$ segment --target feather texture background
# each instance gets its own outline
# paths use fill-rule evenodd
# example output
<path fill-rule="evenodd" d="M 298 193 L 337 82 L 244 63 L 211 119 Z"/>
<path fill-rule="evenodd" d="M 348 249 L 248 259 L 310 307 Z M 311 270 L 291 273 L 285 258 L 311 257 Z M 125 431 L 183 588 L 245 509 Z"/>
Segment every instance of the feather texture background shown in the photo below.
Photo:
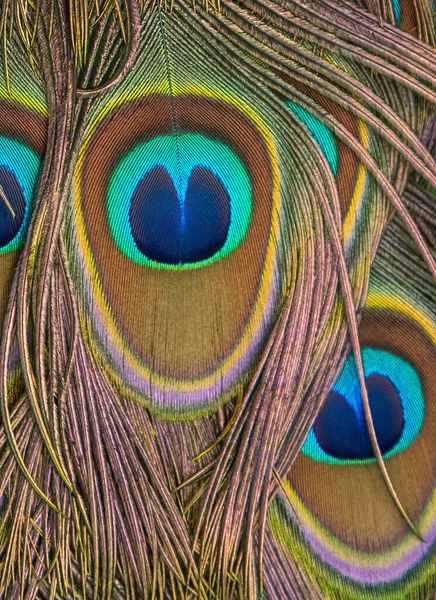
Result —
<path fill-rule="evenodd" d="M 0 316 L 2 320 L 0 468 L 0 598 L 157 598 L 282 599 L 433 598 L 435 589 L 435 274 L 435 96 L 434 5 L 432 1 L 248 0 L 203 4 L 120 1 L 3 0 L 0 17 L 3 50 L 0 80 Z"/>

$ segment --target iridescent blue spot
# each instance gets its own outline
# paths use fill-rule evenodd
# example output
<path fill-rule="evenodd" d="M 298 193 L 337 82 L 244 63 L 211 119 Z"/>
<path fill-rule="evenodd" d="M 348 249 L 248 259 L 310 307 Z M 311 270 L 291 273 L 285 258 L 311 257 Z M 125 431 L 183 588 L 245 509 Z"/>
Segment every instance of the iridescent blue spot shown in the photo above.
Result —
<path fill-rule="evenodd" d="M 343 460 L 350 459 L 364 459 L 374 457 L 373 451 L 366 423 L 362 411 L 356 412 L 343 396 L 332 390 L 328 397 L 314 424 L 314 431 L 318 444 L 329 455 Z M 402 406 L 397 390 L 389 379 L 375 373 L 366 378 L 366 383 L 373 422 L 379 446 L 382 453 L 386 453 L 393 448 L 400 438 L 403 430 L 404 422 Z"/>
<path fill-rule="evenodd" d="M 0 166 L 0 248 L 7 246 L 17 235 L 22 225 L 25 214 L 25 201 L 22 190 L 15 175 L 4 166 Z"/>
<path fill-rule="evenodd" d="M 251 187 L 248 175 L 240 160 L 231 149 L 222 143 L 199 134 L 186 134 L 158 136 L 133 148 L 117 165 L 109 182 L 107 210 L 109 226 L 118 248 L 128 257 L 139 264 L 160 268 L 196 268 L 220 259 L 239 246 L 246 234 L 250 221 L 252 209 Z"/>
<path fill-rule="evenodd" d="M 15 140 L 0 135 L 0 254 L 19 249 L 23 244 L 25 232 L 30 215 L 30 207 L 38 174 L 40 161 L 36 154 L 28 147 Z"/>
<path fill-rule="evenodd" d="M 190 175 L 184 201 L 180 203 L 172 179 L 164 167 L 159 166 L 150 171 L 139 183 L 133 195 L 129 214 L 132 234 L 138 249 L 148 258 L 160 263 L 175 264 L 193 263 L 206 260 L 218 252 L 225 244 L 230 225 L 230 201 L 225 187 L 209 168 L 195 167 Z"/>
<path fill-rule="evenodd" d="M 333 175 L 336 175 L 338 166 L 338 157 L 336 141 L 334 136 L 330 129 L 317 118 L 301 106 L 291 101 L 286 101 L 287 106 L 291 109 L 306 126 L 320 147 L 329 165 Z"/>
<path fill-rule="evenodd" d="M 363 348 L 362 353 L 366 383 L 373 422 L 379 447 L 386 457 L 399 452 L 411 444 L 418 434 L 423 424 L 425 407 L 423 392 L 419 377 L 414 367 L 398 356 L 383 350 L 372 348 Z M 342 370 L 315 422 L 302 448 L 303 453 L 318 461 L 334 463 L 370 461 L 375 460 L 366 424 L 354 359 L 351 355 L 346 361 Z"/>
<path fill-rule="evenodd" d="M 404 412 L 399 394 L 392 380 L 385 376 L 374 373 L 366 377 L 366 384 L 373 423 L 375 430 L 378 443 L 382 453 L 388 453 L 397 443 L 400 439 L 404 426 Z M 367 442 L 367 457 L 374 456 L 372 449 Z M 365 427 L 365 435 L 367 435 L 367 428 Z M 369 443 L 369 435 L 367 440 Z"/>
<path fill-rule="evenodd" d="M 186 193 L 184 207 L 184 221 L 181 248 L 180 263 L 192 263 L 205 260 L 218 252 L 225 244 L 230 226 L 230 198 L 223 183 L 217 178 L 211 170 L 196 166 L 191 172 Z"/>
<path fill-rule="evenodd" d="M 173 181 L 164 167 L 157 167 L 145 175 L 139 183 L 132 197 L 132 203 L 130 209 L 130 219 L 132 234 L 136 244 L 141 253 L 153 260 L 170 264 L 179 264 L 180 258 L 181 209 Z"/>

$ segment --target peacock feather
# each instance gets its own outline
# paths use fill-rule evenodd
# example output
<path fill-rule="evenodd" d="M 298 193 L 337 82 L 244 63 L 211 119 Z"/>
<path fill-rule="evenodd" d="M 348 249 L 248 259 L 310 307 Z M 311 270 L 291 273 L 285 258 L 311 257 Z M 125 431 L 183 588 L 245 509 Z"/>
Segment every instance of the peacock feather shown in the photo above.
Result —
<path fill-rule="evenodd" d="M 132 0 L 3 0 L 0 9 L 0 314 L 2 325 L 0 362 L 0 598 L 6 600 L 140 599 L 207 600 L 430 600 L 436 594 L 436 294 L 436 72 L 434 0 L 213 0 L 204 2 Z"/>

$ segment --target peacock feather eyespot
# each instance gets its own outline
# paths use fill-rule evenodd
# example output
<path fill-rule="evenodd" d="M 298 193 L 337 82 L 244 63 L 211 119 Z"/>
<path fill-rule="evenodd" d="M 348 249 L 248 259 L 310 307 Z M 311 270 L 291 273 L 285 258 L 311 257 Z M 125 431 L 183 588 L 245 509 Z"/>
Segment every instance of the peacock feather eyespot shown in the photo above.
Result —
<path fill-rule="evenodd" d="M 220 259 L 239 246 L 247 233 L 252 211 L 252 195 L 249 177 L 240 160 L 232 150 L 221 142 L 197 133 L 184 133 L 176 135 L 159 136 L 136 146 L 117 165 L 109 182 L 107 210 L 110 229 L 119 249 L 127 256 L 138 264 L 161 268 L 189 268 L 201 266 Z"/>
<path fill-rule="evenodd" d="M 41 162 L 35 152 L 20 142 L 0 134 L 0 253 L 5 253 L 20 249 L 23 244 L 27 225 L 29 220 L 31 204 Z"/>
<path fill-rule="evenodd" d="M 77 258 L 84 267 L 80 273 L 89 274 L 88 287 L 94 308 L 87 302 L 82 308 L 92 317 L 95 338 L 108 358 L 115 374 L 134 397 L 150 405 L 161 414 L 170 415 L 175 410 L 191 415 L 221 406 L 247 378 L 258 358 L 282 299 L 281 283 L 277 275 L 281 249 L 278 243 L 281 218 L 284 223 L 289 209 L 280 205 L 276 159 L 271 141 L 271 133 L 252 108 L 225 95 L 194 89 L 174 96 L 162 93 L 151 93 L 120 104 L 96 120 L 83 146 L 75 186 L 76 211 L 74 217 L 79 242 Z M 129 287 L 129 302 L 125 297 L 126 281 Z M 288 277 L 282 267 L 282 279 Z"/>
<path fill-rule="evenodd" d="M 404 289 L 401 298 L 396 289 L 374 279 L 359 328 L 366 385 L 375 432 L 387 469 L 407 511 L 425 539 L 424 543 L 411 531 L 396 510 L 384 486 L 370 443 L 362 407 L 360 389 L 353 356 L 348 356 L 312 426 L 284 488 L 298 517 L 296 521 L 283 499 L 278 499 L 271 511 L 270 522 L 277 540 L 289 535 L 289 548 L 301 553 L 321 582 L 329 581 L 328 587 L 340 590 L 339 596 L 358 600 L 369 589 L 370 597 L 402 599 L 407 590 L 413 591 L 424 585 L 433 569 L 436 545 L 436 463 L 434 455 L 430 452 L 436 432 L 436 387 L 434 375 L 436 360 L 436 331 L 434 320 L 422 305 Z"/>
<path fill-rule="evenodd" d="M 362 351 L 367 390 L 376 436 L 382 453 L 388 458 L 411 445 L 423 426 L 425 408 L 424 397 L 420 379 L 414 367 L 402 358 L 382 349 L 365 347 Z M 343 368 L 315 422 L 301 451 L 315 460 L 339 464 L 348 462 L 375 461 L 364 415 L 359 383 L 353 357 L 349 355 Z"/>

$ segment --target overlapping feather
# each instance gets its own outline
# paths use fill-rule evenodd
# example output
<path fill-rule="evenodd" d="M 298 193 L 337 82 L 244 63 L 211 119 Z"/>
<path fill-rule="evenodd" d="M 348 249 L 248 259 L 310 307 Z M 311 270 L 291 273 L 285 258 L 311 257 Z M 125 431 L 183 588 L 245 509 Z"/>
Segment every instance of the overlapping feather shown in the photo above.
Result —
<path fill-rule="evenodd" d="M 388 311 L 389 330 L 422 377 L 418 346 L 408 347 L 413 331 L 432 352 L 422 326 L 434 317 L 434 141 L 435 63 L 432 3 L 243 0 L 218 6 L 127 2 L 65 3 L 45 0 L 31 4 L 7 0 L 2 6 L 3 73 L 0 90 L 0 134 L 32 149 L 42 162 L 30 209 L 30 222 L 20 248 L 0 255 L 4 322 L 0 365 L 2 425 L 0 442 L 2 515 L 0 595 L 5 598 L 262 598 L 431 597 L 434 569 L 430 498 L 434 485 L 424 474 L 406 494 L 408 462 L 420 456 L 383 458 L 372 417 L 362 361 L 367 312 Z M 320 498 L 316 490 L 323 467 L 299 453 L 349 353 L 353 353 L 373 462 L 359 470 L 369 507 L 386 515 L 392 531 L 377 530 L 372 554 L 362 540 L 357 505 L 339 520 L 328 519 L 339 507 L 327 481 Z M 153 185 L 179 201 L 183 215 L 194 166 L 201 167 L 202 186 L 220 197 L 215 216 L 227 202 L 242 224 L 229 253 L 201 254 L 203 261 L 181 260 L 167 264 L 159 236 L 150 257 L 137 241 L 141 223 L 123 213 L 123 193 L 148 175 L 140 164 L 151 148 L 162 148 Z M 376 571 L 388 570 L 402 541 L 416 552 L 412 561 L 390 578 L 377 580 Z M 341 491 L 355 500 L 352 470 L 340 464 Z M 424 456 L 422 469 L 432 467 L 432 443 L 418 436 Z M 180 228 L 177 235 L 198 251 L 198 241 Z M 378 316 L 379 346 L 384 348 L 383 319 Z M 233 182 L 248 181 L 242 198 Z"/>

